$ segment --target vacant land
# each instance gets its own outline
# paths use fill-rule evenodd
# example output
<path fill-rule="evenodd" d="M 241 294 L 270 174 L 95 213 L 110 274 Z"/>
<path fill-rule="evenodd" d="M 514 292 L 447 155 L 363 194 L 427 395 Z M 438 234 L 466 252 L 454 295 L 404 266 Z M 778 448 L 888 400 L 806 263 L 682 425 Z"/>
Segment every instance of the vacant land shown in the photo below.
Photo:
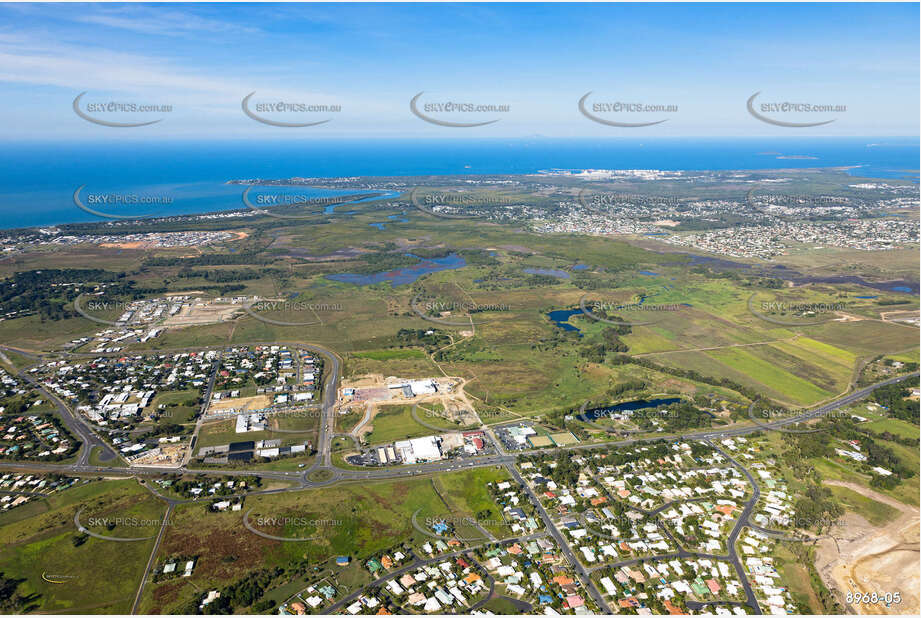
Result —
<path fill-rule="evenodd" d="M 35 596 L 34 612 L 101 613 L 128 613 L 153 545 L 152 536 L 157 534 L 166 506 L 132 480 L 119 481 L 97 481 L 76 487 L 0 516 L 0 571 L 25 579 L 18 587 L 20 594 Z M 74 514 L 82 508 L 81 523 L 92 531 L 105 536 L 145 539 L 133 542 L 119 542 L 99 539 L 80 534 L 74 524 Z"/>
<path fill-rule="evenodd" d="M 364 440 L 370 444 L 380 444 L 434 434 L 434 430 L 419 423 L 413 418 L 412 411 L 413 405 L 387 405 L 378 407 L 378 411 L 371 420 L 371 432 L 364 435 Z"/>
<path fill-rule="evenodd" d="M 432 539 L 421 534 L 412 524 L 413 514 L 419 523 L 445 516 L 472 517 L 486 508 L 497 514 L 500 510 L 490 499 L 484 483 L 504 477 L 504 472 L 490 469 L 445 474 L 435 479 L 426 477 L 395 481 L 337 485 L 332 488 L 248 497 L 241 512 L 210 513 L 204 504 L 182 505 L 173 516 L 176 525 L 167 531 L 157 555 L 157 565 L 171 556 L 197 556 L 197 564 L 191 578 L 180 577 L 150 586 L 146 591 L 140 610 L 146 613 L 162 613 L 184 607 L 207 590 L 242 580 L 259 569 L 288 566 L 306 560 L 309 565 L 322 565 L 335 556 L 347 555 L 360 565 L 367 556 L 403 543 L 420 544 Z M 258 530 L 274 536 L 310 540 L 287 542 L 267 539 L 248 531 L 243 525 L 243 513 L 249 513 L 249 522 Z"/>

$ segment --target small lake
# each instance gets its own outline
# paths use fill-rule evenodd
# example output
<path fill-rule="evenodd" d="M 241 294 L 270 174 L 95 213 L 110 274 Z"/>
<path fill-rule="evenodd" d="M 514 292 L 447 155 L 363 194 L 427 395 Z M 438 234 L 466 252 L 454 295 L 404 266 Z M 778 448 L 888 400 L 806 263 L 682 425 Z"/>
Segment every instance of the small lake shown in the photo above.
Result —
<path fill-rule="evenodd" d="M 381 222 L 375 222 L 369 223 L 369 225 L 383 231 L 388 223 L 407 223 L 410 221 L 404 217 L 402 213 L 398 215 L 388 215 L 387 218 L 391 221 Z M 343 214 L 349 214 L 348 212 Z"/>
<path fill-rule="evenodd" d="M 557 310 L 546 313 L 549 318 L 559 327 L 566 331 L 575 332 L 582 334 L 579 329 L 567 322 L 573 315 L 582 314 L 581 309 L 572 309 L 570 310 Z"/>
<path fill-rule="evenodd" d="M 765 276 L 776 277 L 791 281 L 797 286 L 811 283 L 828 284 L 854 284 L 885 292 L 897 292 L 919 295 L 919 282 L 903 280 L 877 281 L 870 281 L 854 275 L 822 276 L 807 276 L 785 266 L 781 265 L 763 266 L 756 268 L 750 264 L 735 262 L 724 259 L 679 252 L 670 255 L 679 255 L 689 258 L 688 264 L 692 266 L 703 265 L 719 269 L 747 269 Z"/>
<path fill-rule="evenodd" d="M 390 271 L 371 274 L 364 274 L 346 273 L 326 275 L 326 279 L 363 286 L 389 281 L 394 286 L 413 283 L 423 275 L 446 270 L 459 269 L 466 266 L 466 259 L 454 253 L 442 258 L 434 258 L 424 259 L 411 254 L 406 254 L 420 260 L 418 264 Z"/>
<path fill-rule="evenodd" d="M 808 276 L 801 276 L 785 277 L 790 279 L 797 285 L 801 285 L 809 283 L 840 284 L 854 284 L 873 289 L 885 292 L 899 292 L 909 294 L 918 295 L 919 291 L 919 283 L 902 280 L 885 281 L 877 282 L 869 281 L 857 276 L 848 275 L 846 276 L 830 276 L 824 277 Z"/>
<path fill-rule="evenodd" d="M 664 405 L 669 405 L 681 402 L 681 398 L 677 397 L 661 398 L 646 400 L 638 400 L 590 409 L 584 412 L 582 420 L 594 420 L 617 412 L 632 411 L 641 409 L 654 408 Z"/>

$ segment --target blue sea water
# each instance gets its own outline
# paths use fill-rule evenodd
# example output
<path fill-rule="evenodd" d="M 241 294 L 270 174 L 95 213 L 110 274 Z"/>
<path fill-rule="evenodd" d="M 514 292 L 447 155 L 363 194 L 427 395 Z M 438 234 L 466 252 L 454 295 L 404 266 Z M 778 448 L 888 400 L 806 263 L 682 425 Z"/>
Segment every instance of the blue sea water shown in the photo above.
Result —
<path fill-rule="evenodd" d="M 86 184 L 85 192 L 150 194 L 171 196 L 172 202 L 130 212 L 132 216 L 185 214 L 240 209 L 243 186 L 223 184 L 230 179 L 309 177 L 439 175 L 448 174 L 523 174 L 545 170 L 614 169 L 709 170 L 856 166 L 848 172 L 861 177 L 918 179 L 919 138 L 835 138 L 641 139 L 629 138 L 583 139 L 532 138 L 528 139 L 310 140 L 267 142 L 129 142 L 115 135 L 110 143 L 4 143 L 0 151 L 0 212 L 3 228 L 101 220 L 73 205 L 74 190 Z M 355 192 L 316 192 L 318 197 Z"/>

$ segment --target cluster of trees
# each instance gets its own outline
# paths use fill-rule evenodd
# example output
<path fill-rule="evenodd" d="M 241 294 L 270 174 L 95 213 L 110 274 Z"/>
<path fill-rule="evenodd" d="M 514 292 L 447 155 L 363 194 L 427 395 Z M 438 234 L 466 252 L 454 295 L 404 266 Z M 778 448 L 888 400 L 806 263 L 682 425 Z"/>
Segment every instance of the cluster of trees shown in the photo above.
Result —
<path fill-rule="evenodd" d="M 487 251 L 480 249 L 463 249 L 456 252 L 459 256 L 463 257 L 468 265 L 481 267 L 484 266 L 496 266 L 500 264 L 499 260 L 493 256 Z M 416 251 L 414 251 L 416 255 L 422 255 Z"/>
<path fill-rule="evenodd" d="M 677 368 L 658 364 L 645 358 L 632 357 L 624 354 L 616 354 L 609 362 L 614 365 L 635 364 L 663 373 L 711 385 L 731 389 L 752 400 L 760 399 L 761 395 L 755 390 L 726 378 L 717 378 L 704 375 L 694 370 Z"/>
<path fill-rule="evenodd" d="M 189 433 L 193 430 L 189 427 L 173 423 L 165 423 L 155 425 L 149 430 L 142 435 L 135 438 L 139 441 L 142 441 L 163 436 L 174 436 Z"/>
<path fill-rule="evenodd" d="M 5 314 L 14 313 L 18 315 L 40 315 L 43 321 L 48 320 L 55 321 L 79 316 L 72 307 L 72 301 L 81 293 L 81 286 L 63 286 L 58 284 L 96 282 L 114 282 L 124 278 L 126 274 L 109 272 L 101 269 L 44 269 L 18 272 L 0 282 L 0 313 Z"/>
<path fill-rule="evenodd" d="M 207 254 L 191 257 L 150 257 L 143 263 L 144 267 L 168 267 L 177 266 L 182 267 L 205 266 L 248 265 L 262 265 L 270 263 L 270 258 L 254 252 L 238 253 L 216 254 Z"/>
<path fill-rule="evenodd" d="M 272 569 L 262 569 L 250 574 L 245 578 L 226 586 L 220 590 L 220 596 L 200 610 L 196 604 L 195 609 L 192 613 L 205 613 L 211 615 L 218 614 L 222 615 L 239 613 L 238 610 L 245 608 L 252 607 L 254 613 L 261 614 L 266 613 L 274 607 L 274 602 L 268 599 L 263 599 L 265 592 L 273 582 L 285 573 L 285 569 L 278 567 Z"/>
<path fill-rule="evenodd" d="M 608 327 L 603 330 L 601 334 L 601 341 L 597 343 L 587 345 L 580 350 L 580 355 L 590 362 L 599 363 L 599 364 L 604 362 L 608 354 L 622 354 L 628 352 L 629 348 L 620 338 L 621 335 L 625 335 L 630 333 L 632 329 L 629 325 L 619 325 L 615 327 Z"/>
<path fill-rule="evenodd" d="M 452 249 L 445 247 L 428 248 L 418 247 L 412 249 L 412 254 L 423 259 L 432 259 L 443 258 L 453 253 Z M 469 250 L 468 252 L 472 254 L 477 254 L 483 252 L 480 250 Z M 395 249 L 399 248 L 395 245 L 391 245 Z"/>
<path fill-rule="evenodd" d="M 14 389 L 9 389 L 2 392 L 3 398 L 4 415 L 16 416 L 27 412 L 38 398 L 37 392 L 29 391 L 25 393 L 17 394 Z"/>
<path fill-rule="evenodd" d="M 138 287 L 135 281 L 127 279 L 124 272 L 115 273 L 99 269 L 43 269 L 16 273 L 0 282 L 0 315 L 12 314 L 16 316 L 39 315 L 42 321 L 55 321 L 80 317 L 72 303 L 85 289 L 90 282 L 105 285 L 106 298 L 120 298 L 132 300 L 163 294 L 171 289 L 165 286 L 149 287 Z M 187 268 L 178 274 L 180 278 L 200 276 L 217 284 L 208 286 L 195 286 L 187 290 L 213 290 L 223 296 L 244 290 L 245 285 L 229 283 L 256 278 L 263 276 L 256 270 L 217 271 L 193 271 Z M 213 257 L 219 266 L 223 255 L 192 258 L 151 258 L 144 265 L 179 265 L 190 266 L 187 261 L 204 261 L 200 265 L 212 265 L 206 263 Z M 67 283 L 82 284 L 69 286 L 61 285 Z M 241 263 L 250 264 L 254 262 L 245 260 Z M 229 255 L 234 259 L 238 259 L 239 255 Z M 179 293 L 185 289 L 173 289 Z"/>
<path fill-rule="evenodd" d="M 918 440 L 900 438 L 891 434 L 877 434 L 861 427 L 850 421 L 841 421 L 833 423 L 826 420 L 815 427 L 822 430 L 803 434 L 785 434 L 785 439 L 790 449 L 784 457 L 797 473 L 810 473 L 815 476 L 814 469 L 804 461 L 813 458 L 833 457 L 836 442 L 840 440 L 848 441 L 855 440 L 859 442 L 861 451 L 868 459 L 860 466 L 865 473 L 872 474 L 871 486 L 885 488 L 894 488 L 904 479 L 913 477 L 917 471 L 905 464 L 891 448 L 879 443 L 876 439 L 885 440 L 887 435 L 895 439 L 898 444 L 906 442 L 917 448 Z M 893 472 L 890 476 L 876 474 L 871 471 L 872 467 L 880 467 Z"/>
<path fill-rule="evenodd" d="M 168 479 L 174 481 L 170 488 L 177 494 L 187 497 L 192 497 L 191 489 L 205 486 L 206 483 L 211 483 L 220 482 L 221 486 L 215 493 L 216 496 L 224 496 L 239 493 L 239 486 L 241 482 L 245 483 L 247 491 L 261 487 L 261 479 L 257 476 L 238 476 L 234 477 L 228 476 L 223 476 L 216 480 L 212 477 L 210 478 L 202 476 L 191 479 L 174 476 Z M 227 488 L 227 481 L 235 481 L 235 488 Z"/>
<path fill-rule="evenodd" d="M 40 597 L 38 593 L 24 595 L 18 592 L 18 588 L 21 583 L 27 581 L 23 578 L 19 579 L 5 576 L 4 572 L 0 572 L 0 613 L 5 614 L 19 614 L 26 613 L 35 608 Z"/>
<path fill-rule="evenodd" d="M 423 347 L 429 352 L 449 344 L 450 342 L 450 337 L 442 331 L 433 329 L 400 329 L 395 336 L 396 341 L 400 348 L 416 346 Z"/>
<path fill-rule="evenodd" d="M 786 545 L 794 555 L 797 563 L 802 565 L 808 570 L 811 587 L 825 611 L 822 613 L 832 615 L 842 615 L 846 613 L 844 608 L 838 601 L 833 593 L 828 589 L 815 566 L 815 545 L 803 543 L 791 543 Z M 798 604 L 801 610 L 796 613 L 803 614 L 810 614 L 814 612 L 808 607 Z"/>
<path fill-rule="evenodd" d="M 420 259 L 400 252 L 380 251 L 361 254 L 360 260 L 350 267 L 351 271 L 357 274 L 371 274 L 395 270 L 418 264 Z"/>
<path fill-rule="evenodd" d="M 279 584 L 301 579 L 310 571 L 308 559 L 303 558 L 293 560 L 284 567 L 277 567 L 258 570 L 219 590 L 221 596 L 202 608 L 198 608 L 199 597 L 190 602 L 180 613 L 191 614 L 226 615 L 242 613 L 263 614 L 274 614 L 276 604 L 273 600 L 264 598 L 266 591 Z M 244 611 L 248 608 L 252 611 Z"/>
<path fill-rule="evenodd" d="M 816 530 L 821 533 L 827 530 L 844 514 L 844 510 L 834 497 L 830 489 L 810 482 L 804 489 L 794 505 L 794 517 L 797 527 L 809 530 Z"/>
<path fill-rule="evenodd" d="M 660 420 L 666 431 L 678 431 L 687 429 L 712 426 L 713 416 L 688 402 L 683 401 L 651 411 L 639 411 L 635 412 L 639 417 L 641 427 L 652 426 L 651 420 L 656 419 Z M 637 414 L 642 412 L 649 412 L 645 414 Z"/>
<path fill-rule="evenodd" d="M 643 391 L 649 387 L 648 383 L 643 380 L 626 380 L 628 381 L 621 382 L 609 388 L 606 392 L 606 396 L 613 400 L 618 398 L 625 394 L 630 392 Z"/>
<path fill-rule="evenodd" d="M 867 464 L 872 467 L 880 467 L 890 470 L 893 474 L 889 476 L 874 474 L 870 486 L 885 488 L 892 488 L 896 486 L 904 479 L 913 477 L 917 472 L 903 463 L 893 450 L 866 437 L 861 443 L 865 448 L 867 459 Z"/>
<path fill-rule="evenodd" d="M 901 383 L 892 384 L 880 387 L 873 391 L 872 400 L 887 409 L 889 416 L 918 425 L 919 421 L 919 401 L 910 399 L 910 387 L 918 387 L 918 377 Z"/>
<path fill-rule="evenodd" d="M 619 466 L 633 463 L 646 458 L 653 460 L 674 454 L 669 443 L 663 439 L 643 445 L 644 451 L 624 450 L 620 447 L 612 447 L 605 452 L 604 465 Z M 522 455 L 522 461 L 529 461 L 539 468 L 541 474 L 556 481 L 567 478 L 575 471 L 574 479 L 578 479 L 579 466 L 573 463 L 570 457 L 556 459 L 556 455 L 546 454 Z M 711 452 L 710 447 L 699 442 L 691 442 L 692 457 L 698 458 Z M 597 472 L 597 465 L 594 458 L 590 458 L 587 465 L 593 472 Z M 549 465 L 553 460 L 558 464 L 555 469 L 551 469 Z"/>
<path fill-rule="evenodd" d="M 561 283 L 560 279 L 551 275 L 535 274 L 530 274 L 524 281 L 526 287 L 542 287 L 556 285 Z"/>
<path fill-rule="evenodd" d="M 610 289 L 613 285 L 612 281 L 607 281 L 580 273 L 578 273 L 573 276 L 572 282 L 574 286 L 582 290 L 589 291 L 600 289 Z"/>
<path fill-rule="evenodd" d="M 222 283 L 251 280 L 261 278 L 264 274 L 252 269 L 226 270 L 194 270 L 186 268 L 178 272 L 178 278 L 200 278 L 218 283 Z"/>

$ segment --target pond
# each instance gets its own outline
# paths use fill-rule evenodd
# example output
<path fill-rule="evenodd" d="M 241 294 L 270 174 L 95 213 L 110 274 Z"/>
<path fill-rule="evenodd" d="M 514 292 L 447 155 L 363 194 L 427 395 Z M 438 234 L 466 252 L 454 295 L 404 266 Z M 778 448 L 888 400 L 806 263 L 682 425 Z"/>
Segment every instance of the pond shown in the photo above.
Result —
<path fill-rule="evenodd" d="M 449 255 L 441 258 L 423 258 L 410 254 L 405 254 L 420 260 L 418 264 L 384 272 L 369 274 L 342 273 L 340 274 L 326 275 L 327 279 L 361 286 L 374 284 L 389 281 L 394 286 L 414 283 L 420 277 L 427 274 L 446 270 L 459 269 L 467 265 L 465 259 L 454 252 Z"/>

